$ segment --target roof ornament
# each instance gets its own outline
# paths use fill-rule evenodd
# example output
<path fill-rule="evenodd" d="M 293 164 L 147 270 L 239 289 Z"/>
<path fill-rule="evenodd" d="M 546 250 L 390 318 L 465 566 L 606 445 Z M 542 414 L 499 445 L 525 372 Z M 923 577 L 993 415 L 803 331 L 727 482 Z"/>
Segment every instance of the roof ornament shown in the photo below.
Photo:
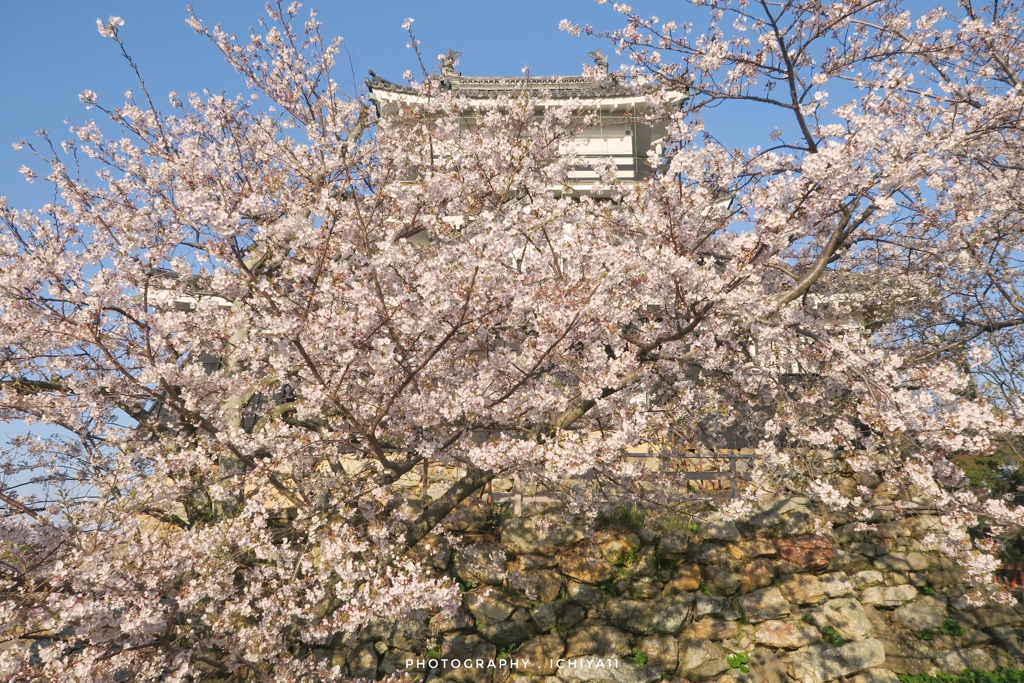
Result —
<path fill-rule="evenodd" d="M 442 76 L 461 76 L 461 72 L 455 71 L 455 66 L 457 63 L 457 59 L 462 53 L 449 48 L 446 54 L 440 56 L 440 67 Z"/>
<path fill-rule="evenodd" d="M 608 58 L 600 48 L 590 52 L 588 54 L 594 61 L 597 68 L 604 74 L 608 74 L 609 66 Z"/>

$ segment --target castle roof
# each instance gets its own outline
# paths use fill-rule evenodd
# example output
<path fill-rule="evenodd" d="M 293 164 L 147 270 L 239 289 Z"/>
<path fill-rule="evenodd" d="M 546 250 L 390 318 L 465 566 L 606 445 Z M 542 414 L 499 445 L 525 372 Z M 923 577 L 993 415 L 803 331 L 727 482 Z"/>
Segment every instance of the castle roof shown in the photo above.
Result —
<path fill-rule="evenodd" d="M 627 100 L 637 101 L 637 94 L 633 89 L 617 80 L 608 73 L 608 59 L 600 50 L 589 52 L 596 65 L 596 77 L 590 75 L 497 77 L 465 76 L 455 69 L 459 52 L 451 50 L 440 59 L 440 75 L 431 77 L 440 88 L 474 100 L 493 100 L 504 95 L 515 95 L 526 93 L 531 97 L 550 102 L 561 100 L 596 100 L 609 104 L 616 100 L 622 101 Z M 366 83 L 372 100 L 388 99 L 413 100 L 423 96 L 421 92 L 409 86 L 392 82 L 371 71 Z"/>
<path fill-rule="evenodd" d="M 502 95 L 516 94 L 525 92 L 534 97 L 548 99 L 601 99 L 635 97 L 632 89 L 607 77 L 599 81 L 582 76 L 510 77 L 486 77 L 452 75 L 441 75 L 439 80 L 441 88 L 472 99 L 494 99 Z M 371 77 L 366 82 L 371 93 L 383 91 L 390 93 L 399 93 L 413 96 L 421 94 L 411 87 L 392 82 L 370 71 Z"/>

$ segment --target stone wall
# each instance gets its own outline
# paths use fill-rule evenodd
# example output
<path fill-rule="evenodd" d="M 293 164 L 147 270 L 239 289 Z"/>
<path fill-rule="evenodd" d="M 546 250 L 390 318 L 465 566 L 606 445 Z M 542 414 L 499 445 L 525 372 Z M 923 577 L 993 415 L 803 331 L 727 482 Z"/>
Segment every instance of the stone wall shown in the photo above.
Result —
<path fill-rule="evenodd" d="M 923 546 L 922 540 L 940 521 L 923 506 L 905 519 L 884 519 L 869 533 L 837 520 L 828 532 L 814 534 L 815 513 L 806 499 L 788 498 L 762 507 L 744 523 L 723 522 L 710 515 L 691 523 L 676 517 L 649 517 L 642 523 L 608 526 L 587 536 L 583 527 L 559 527 L 552 515 L 495 518 L 481 502 L 466 504 L 447 521 L 459 547 L 455 548 L 442 536 L 429 537 L 416 549 L 424 561 L 457 577 L 465 589 L 462 606 L 453 617 L 426 614 L 395 624 L 382 623 L 366 629 L 334 658 L 353 677 L 377 678 L 405 671 L 422 680 L 517 682 L 613 681 L 620 682 L 687 681 L 800 683 L 896 681 L 896 674 L 1023 666 L 1024 606 L 967 608 L 954 564 Z"/>

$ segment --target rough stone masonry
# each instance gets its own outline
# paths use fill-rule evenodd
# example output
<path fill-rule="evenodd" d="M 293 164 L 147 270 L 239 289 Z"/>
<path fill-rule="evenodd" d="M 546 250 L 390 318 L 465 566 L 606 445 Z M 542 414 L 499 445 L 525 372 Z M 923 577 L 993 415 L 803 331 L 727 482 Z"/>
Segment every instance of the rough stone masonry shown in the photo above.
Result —
<path fill-rule="evenodd" d="M 462 605 L 454 615 L 422 614 L 416 619 L 370 625 L 344 650 L 334 653 L 334 661 L 353 677 L 377 678 L 405 670 L 424 680 L 507 683 L 584 681 L 626 683 L 652 683 L 659 680 L 724 683 L 895 683 L 897 675 L 1024 666 L 1024 605 L 968 608 L 955 565 L 922 541 L 940 521 L 924 500 L 912 501 L 901 520 L 885 513 L 885 484 L 869 481 L 876 494 L 877 524 L 868 532 L 833 516 L 831 529 L 817 532 L 814 521 L 824 514 L 805 499 L 792 496 L 763 505 L 743 523 L 726 522 L 712 515 L 695 518 L 696 525 L 654 519 L 635 528 L 607 527 L 587 535 L 584 525 L 559 525 L 543 513 L 496 519 L 480 500 L 466 503 L 445 521 L 457 543 L 435 534 L 415 548 L 424 562 L 457 578 L 465 588 Z"/>

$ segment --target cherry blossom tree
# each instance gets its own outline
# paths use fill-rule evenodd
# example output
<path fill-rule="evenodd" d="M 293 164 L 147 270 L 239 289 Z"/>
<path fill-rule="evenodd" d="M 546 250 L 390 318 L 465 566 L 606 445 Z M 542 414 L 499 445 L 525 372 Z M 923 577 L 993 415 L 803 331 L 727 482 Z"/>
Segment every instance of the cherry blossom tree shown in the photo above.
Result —
<path fill-rule="evenodd" d="M 977 5 L 970 0 L 929 9 L 894 2 L 798 3 L 697 1 L 678 22 L 643 15 L 624 3 L 613 7 L 627 19 L 624 28 L 604 33 L 564 20 L 562 30 L 608 38 L 631 62 L 620 74 L 637 84 L 684 89 L 691 95 L 684 108 L 667 178 L 680 182 L 684 195 L 730 198 L 730 229 L 717 225 L 699 234 L 717 261 L 753 269 L 763 296 L 747 323 L 757 346 L 790 355 L 803 369 L 799 390 L 772 389 L 773 415 L 758 435 L 769 467 L 792 470 L 791 457 L 776 450 L 780 443 L 885 451 L 892 462 L 886 478 L 910 484 L 902 492 L 924 491 L 956 531 L 938 542 L 953 556 L 971 547 L 962 532 L 983 517 L 996 526 L 1017 527 L 1021 517 L 1001 500 L 980 500 L 962 491 L 962 475 L 950 461 L 997 447 L 1019 455 L 1021 388 L 1021 208 L 1020 199 L 1022 20 L 1020 2 Z M 744 149 L 724 142 L 740 138 L 717 122 L 728 107 L 745 114 Z M 814 480 L 811 489 L 841 508 L 859 503 Z M 835 322 L 853 316 L 870 335 L 836 334 Z M 975 579 L 992 566 L 993 559 L 962 557 Z M 886 380 L 861 363 L 888 365 Z"/>
<path fill-rule="evenodd" d="M 628 27 L 609 36 L 635 60 L 625 74 L 670 128 L 650 181 L 627 187 L 599 162 L 599 199 L 558 191 L 581 161 L 568 142 L 587 117 L 572 105 L 541 108 L 526 92 L 485 105 L 468 131 L 459 121 L 467 105 L 428 76 L 411 82 L 423 98 L 398 116 L 378 120 L 364 98 L 345 96 L 331 75 L 339 43 L 323 40 L 315 16 L 297 24 L 297 7 L 272 7 L 261 32 L 244 42 L 190 19 L 248 81 L 249 96 L 175 95 L 160 109 L 140 79 L 139 95 L 115 109 L 89 90 L 81 99 L 108 119 L 72 128 L 73 139 L 24 143 L 37 157 L 25 178 L 53 184 L 55 200 L 35 212 L 3 205 L 0 229 L 0 417 L 53 428 L 9 443 L 0 484 L 0 673 L 23 680 L 337 680 L 329 653 L 370 620 L 454 607 L 457 588 L 416 561 L 417 549 L 451 511 L 498 476 L 542 484 L 589 474 L 625 482 L 646 477 L 620 457 L 627 446 L 675 439 L 716 449 L 743 440 L 762 454 L 746 493 L 729 511 L 798 486 L 869 524 L 873 511 L 818 477 L 818 454 L 847 451 L 851 467 L 883 472 L 898 514 L 923 497 L 944 516 L 945 534 L 933 539 L 983 588 L 995 560 L 967 534 L 981 518 L 1010 530 L 1021 525 L 1021 510 L 970 492 L 952 459 L 1018 436 L 1020 197 L 1018 7 L 929 14 L 915 24 L 896 4 L 706 4 L 708 29 L 642 18 L 623 6 Z M 727 150 L 702 120 L 714 105 L 736 99 L 771 107 L 792 121 L 759 149 Z M 417 509 L 408 505 L 409 482 L 424 467 L 461 473 L 444 492 Z M 124 50 L 118 18 L 97 25 Z M 691 93 L 684 108 L 668 106 L 670 88 Z M 586 514 L 595 502 L 582 495 L 566 504 Z M 23 495 L 15 485 L 30 480 L 46 495 Z"/>

